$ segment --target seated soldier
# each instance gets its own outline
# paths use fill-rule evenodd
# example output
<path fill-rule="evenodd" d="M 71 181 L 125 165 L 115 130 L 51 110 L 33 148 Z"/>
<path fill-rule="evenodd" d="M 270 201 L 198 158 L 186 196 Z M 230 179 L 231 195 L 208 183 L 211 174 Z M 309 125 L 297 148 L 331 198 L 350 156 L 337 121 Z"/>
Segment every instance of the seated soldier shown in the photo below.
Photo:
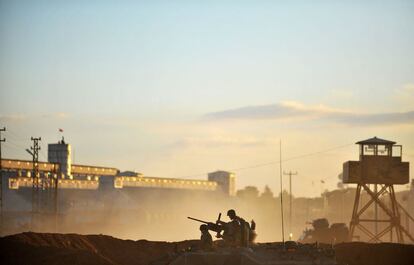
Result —
<path fill-rule="evenodd" d="M 200 243 L 200 249 L 203 250 L 212 250 L 213 248 L 213 242 L 212 237 L 209 232 L 208 230 L 208 226 L 206 224 L 202 224 L 200 227 L 201 234 Z"/>
<path fill-rule="evenodd" d="M 227 212 L 227 214 L 232 221 L 232 222 L 236 222 L 238 223 L 239 231 L 238 229 L 239 237 L 239 246 L 247 247 L 249 245 L 250 239 L 249 241 L 250 230 L 250 226 L 248 222 L 247 222 L 242 218 L 236 215 L 236 214 L 235 210 L 231 209 Z"/>
<path fill-rule="evenodd" d="M 240 237 L 241 239 L 240 230 L 240 224 L 238 220 L 234 218 L 231 211 L 235 212 L 233 211 L 235 210 L 230 210 L 227 215 L 228 215 L 231 221 L 229 222 L 220 221 L 220 224 L 223 228 L 223 234 L 218 234 L 218 237 L 223 238 L 224 242 L 226 246 L 235 247 L 240 246 Z"/>

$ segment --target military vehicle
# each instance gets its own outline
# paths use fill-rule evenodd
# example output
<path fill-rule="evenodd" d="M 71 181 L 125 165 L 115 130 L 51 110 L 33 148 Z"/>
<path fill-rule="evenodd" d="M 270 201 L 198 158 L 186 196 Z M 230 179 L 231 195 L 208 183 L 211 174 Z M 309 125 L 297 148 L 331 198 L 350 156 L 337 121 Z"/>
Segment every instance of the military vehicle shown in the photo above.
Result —
<path fill-rule="evenodd" d="M 220 213 L 216 222 L 215 223 L 206 221 L 191 217 L 186 217 L 189 219 L 195 221 L 200 222 L 206 225 L 208 230 L 215 232 L 216 232 L 216 237 L 225 239 L 226 237 L 227 229 L 226 222 L 221 221 L 221 213 Z M 257 235 L 255 231 L 256 227 L 256 224 L 253 219 L 250 224 L 247 222 L 243 220 L 243 227 L 241 231 L 242 237 L 242 245 L 247 247 L 250 244 L 254 243 L 254 241 Z"/>
<path fill-rule="evenodd" d="M 204 250 L 201 246 L 195 245 L 187 249 L 177 251 L 173 254 L 167 255 L 151 263 L 151 265 L 231 265 L 337 265 L 335 257 L 335 252 L 332 245 L 310 244 L 303 244 L 292 241 L 287 241 L 284 243 L 254 243 L 252 240 L 248 246 L 230 246 L 223 240 L 216 240 L 212 249 L 208 250 Z M 215 223 L 205 221 L 190 217 L 187 218 L 206 224 L 209 230 L 219 233 L 224 229 L 220 220 L 221 214 Z M 255 226 L 253 221 L 252 226 L 254 230 Z"/>
<path fill-rule="evenodd" d="M 215 244 L 215 248 L 211 251 L 207 251 L 197 250 L 197 248 L 184 250 L 155 261 L 150 265 L 241 265 L 337 265 L 334 250 L 330 244 L 323 247 L 317 244 L 299 244 L 293 241 L 288 241 L 284 243 L 260 243 L 247 247 L 239 247 L 235 248 L 225 247 L 221 247 Z"/>
<path fill-rule="evenodd" d="M 345 223 L 333 223 L 330 227 L 327 218 L 319 218 L 321 219 L 316 219 L 309 223 L 314 228 L 309 229 L 305 229 L 298 241 L 301 243 L 316 243 L 316 242 L 329 244 L 333 244 L 345 242 L 349 242 L 349 230 Z"/>

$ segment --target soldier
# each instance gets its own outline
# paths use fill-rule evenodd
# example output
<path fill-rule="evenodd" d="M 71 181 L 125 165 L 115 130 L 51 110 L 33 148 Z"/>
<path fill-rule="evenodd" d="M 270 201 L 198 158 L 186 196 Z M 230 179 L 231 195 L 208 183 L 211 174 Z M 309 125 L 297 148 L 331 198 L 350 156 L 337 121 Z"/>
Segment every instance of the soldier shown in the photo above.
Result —
<path fill-rule="evenodd" d="M 224 240 L 224 244 L 227 246 L 235 247 L 240 245 L 240 224 L 238 220 L 233 218 L 232 219 L 233 215 L 230 216 L 228 211 L 228 215 L 231 221 L 230 222 L 218 221 L 219 224 L 221 228 L 221 231 L 223 231 L 223 234 L 220 233 L 216 236 Z"/>
<path fill-rule="evenodd" d="M 200 227 L 201 234 L 200 243 L 200 249 L 203 250 L 212 250 L 213 248 L 213 242 L 212 237 L 209 232 L 208 229 L 208 225 L 204 224 L 203 223 Z"/>
<path fill-rule="evenodd" d="M 252 226 L 242 218 L 237 216 L 235 211 L 232 209 L 227 212 L 227 214 L 231 221 L 229 222 L 220 221 L 221 213 L 219 215 L 218 220 L 214 223 L 205 221 L 190 217 L 186 217 L 189 219 L 200 222 L 205 224 L 205 226 L 201 226 L 200 229 L 202 231 L 207 229 L 213 231 L 217 233 L 216 238 L 223 238 L 223 245 L 233 247 L 243 246 L 248 247 L 249 243 L 253 243 L 256 236 L 255 229 L 255 224 L 252 219 Z M 202 234 L 201 240 L 206 239 Z M 207 232 L 207 237 L 211 237 Z"/>
<path fill-rule="evenodd" d="M 249 243 L 250 227 L 249 223 L 247 222 L 242 218 L 238 216 L 237 217 L 235 210 L 231 209 L 227 212 L 228 217 L 233 221 L 231 222 L 237 222 L 238 224 L 238 230 L 239 245 L 245 247 L 247 247 Z"/>

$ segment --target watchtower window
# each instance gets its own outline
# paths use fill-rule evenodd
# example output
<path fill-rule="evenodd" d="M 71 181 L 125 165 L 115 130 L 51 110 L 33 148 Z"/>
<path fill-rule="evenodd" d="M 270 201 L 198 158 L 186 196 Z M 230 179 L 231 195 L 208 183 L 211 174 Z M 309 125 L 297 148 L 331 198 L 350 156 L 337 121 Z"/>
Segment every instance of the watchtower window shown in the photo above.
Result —
<path fill-rule="evenodd" d="M 361 145 L 360 151 L 360 155 L 363 156 L 392 156 L 393 152 L 393 146 L 391 145 Z"/>
<path fill-rule="evenodd" d="M 372 145 L 363 145 L 363 150 L 362 155 L 368 156 L 373 155 L 375 155 L 375 150 L 376 146 Z"/>
<path fill-rule="evenodd" d="M 392 148 L 392 156 L 395 157 L 402 157 L 402 146 L 400 145 L 393 145 Z"/>
<path fill-rule="evenodd" d="M 380 156 L 390 156 L 391 152 L 390 154 L 390 146 L 378 145 L 377 148 L 377 155 Z"/>

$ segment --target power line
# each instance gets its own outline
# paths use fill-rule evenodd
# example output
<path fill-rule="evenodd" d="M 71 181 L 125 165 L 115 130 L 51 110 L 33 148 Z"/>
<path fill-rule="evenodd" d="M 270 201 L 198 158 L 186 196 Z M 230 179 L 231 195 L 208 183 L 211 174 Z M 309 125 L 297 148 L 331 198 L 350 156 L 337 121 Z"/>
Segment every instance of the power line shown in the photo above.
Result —
<path fill-rule="evenodd" d="M 16 140 L 14 141 L 19 141 L 22 139 L 19 138 L 15 138 L 17 137 L 11 136 L 13 135 L 9 133 L 9 130 L 8 132 L 8 138 L 11 139 Z"/>
<path fill-rule="evenodd" d="M 11 145 L 15 147 L 8 146 L 10 147 L 8 148 L 11 148 L 15 150 L 22 151 L 23 149 L 23 151 L 27 148 L 22 145 L 13 141 L 10 141 L 10 138 L 9 141 L 6 143 Z M 43 157 L 41 158 L 45 160 L 43 161 L 47 161 L 47 155 L 45 150 L 41 150 L 43 151 L 39 152 L 40 157 Z"/>
<path fill-rule="evenodd" d="M 230 171 L 239 171 L 256 168 L 268 166 L 272 165 L 276 165 L 282 162 L 285 162 L 312 156 L 317 155 L 336 150 L 344 148 L 355 144 L 353 143 L 349 143 L 344 145 L 336 146 L 331 148 L 318 151 L 310 153 L 300 155 L 291 157 L 280 161 L 274 161 L 243 167 L 231 169 L 227 169 Z M 195 177 L 204 176 L 210 172 L 202 172 L 204 173 L 194 174 L 189 175 L 182 177 L 185 178 L 190 178 Z"/>
<path fill-rule="evenodd" d="M 22 142 L 27 139 L 27 137 L 22 137 L 24 136 L 19 135 L 11 130 L 10 128 L 7 129 L 8 137 L 8 143 L 10 143 L 17 147 L 24 149 L 23 150 L 27 148 L 19 143 Z"/>
<path fill-rule="evenodd" d="M 14 142 L 14 145 L 18 146 L 24 149 L 26 149 L 27 140 L 28 141 L 30 141 L 30 138 L 27 136 L 23 136 L 20 134 L 15 132 L 9 128 L 8 129 L 8 133 L 9 139 L 12 139 L 11 143 L 12 142 Z"/>
<path fill-rule="evenodd" d="M 12 141 L 10 141 L 10 138 L 6 144 L 14 146 L 14 149 L 17 150 L 23 150 L 23 151 L 27 148 L 22 145 L 18 144 L 17 144 Z"/>
<path fill-rule="evenodd" d="M 27 138 L 22 136 L 21 134 L 16 132 L 9 129 L 8 130 L 9 134 L 10 132 L 10 137 L 14 140 L 9 143 L 19 148 L 23 148 L 21 149 L 24 150 L 27 148 L 22 145 L 16 142 L 20 142 L 27 139 Z M 47 155 L 45 150 L 42 150 L 39 154 L 41 158 L 47 161 Z M 13 142 L 14 141 L 14 144 Z"/>
<path fill-rule="evenodd" d="M 27 136 L 24 136 L 19 133 L 15 132 L 15 131 L 9 128 L 8 129 L 8 133 L 10 137 L 11 135 L 11 137 L 16 139 L 17 140 L 26 140 L 27 138 Z"/>

